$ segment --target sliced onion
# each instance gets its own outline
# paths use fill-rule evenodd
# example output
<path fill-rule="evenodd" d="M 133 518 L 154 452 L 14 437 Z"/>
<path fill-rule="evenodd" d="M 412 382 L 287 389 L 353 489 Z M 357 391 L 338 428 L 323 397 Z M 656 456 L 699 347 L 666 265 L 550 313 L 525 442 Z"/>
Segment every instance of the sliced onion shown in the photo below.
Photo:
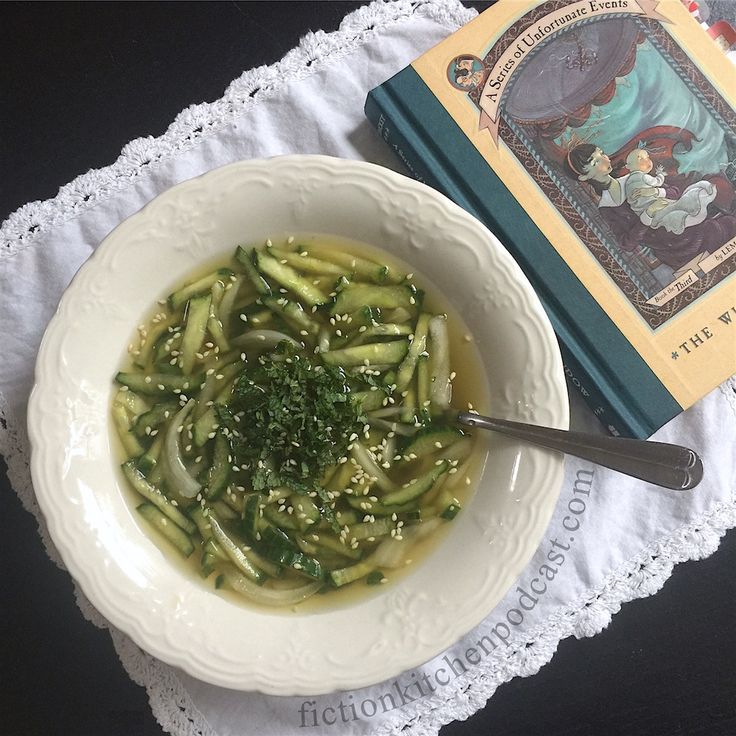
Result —
<path fill-rule="evenodd" d="M 189 474 L 182 459 L 179 438 L 184 424 L 190 412 L 197 402 L 191 398 L 187 403 L 176 415 L 170 425 L 166 435 L 164 448 L 169 472 L 176 491 L 185 498 L 193 498 L 198 494 L 202 486 Z"/>
<path fill-rule="evenodd" d="M 415 525 L 403 528 L 401 534 L 403 538 L 399 540 L 392 538 L 387 539 L 380 543 L 371 557 L 372 562 L 379 568 L 395 568 L 403 566 L 407 554 L 418 540 L 433 533 L 443 522 L 440 518 L 433 518 Z"/>
<path fill-rule="evenodd" d="M 279 331 L 264 329 L 255 329 L 247 332 L 231 340 L 230 343 L 233 348 L 245 348 L 260 347 L 265 350 L 273 348 L 281 342 L 286 341 L 295 347 L 302 349 L 303 345 L 287 334 Z"/>
<path fill-rule="evenodd" d="M 396 490 L 396 485 L 378 465 L 372 453 L 356 439 L 353 443 L 352 452 L 354 459 L 363 469 L 369 475 L 376 479 L 377 485 L 383 490 L 388 491 L 392 491 Z"/>
<path fill-rule="evenodd" d="M 319 581 L 310 582 L 293 588 L 273 589 L 260 586 L 242 574 L 232 566 L 223 566 L 222 571 L 228 584 L 232 589 L 257 603 L 270 606 L 287 606 L 301 602 L 315 593 L 322 587 L 323 583 Z"/>

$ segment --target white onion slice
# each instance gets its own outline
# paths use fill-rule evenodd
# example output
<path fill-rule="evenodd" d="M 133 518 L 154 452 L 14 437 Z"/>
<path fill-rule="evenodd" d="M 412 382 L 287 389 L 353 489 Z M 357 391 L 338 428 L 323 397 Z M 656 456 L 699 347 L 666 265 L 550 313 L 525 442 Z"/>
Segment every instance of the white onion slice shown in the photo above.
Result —
<path fill-rule="evenodd" d="M 168 469 L 176 491 L 186 498 L 193 498 L 200 492 L 201 486 L 188 472 L 182 460 L 179 439 L 184 424 L 190 412 L 197 402 L 191 398 L 184 407 L 180 410 L 171 423 L 166 435 L 164 447 Z"/>
<path fill-rule="evenodd" d="M 407 554 L 418 540 L 434 532 L 443 522 L 440 518 L 433 518 L 415 525 L 402 529 L 402 539 L 389 538 L 380 543 L 371 557 L 371 561 L 378 567 L 397 568 L 403 566 Z"/>
<path fill-rule="evenodd" d="M 257 603 L 272 606 L 287 606 L 301 602 L 315 593 L 322 587 L 323 583 L 319 581 L 310 582 L 293 588 L 273 589 L 260 586 L 242 574 L 232 566 L 223 566 L 223 573 L 227 582 L 232 589 Z"/>

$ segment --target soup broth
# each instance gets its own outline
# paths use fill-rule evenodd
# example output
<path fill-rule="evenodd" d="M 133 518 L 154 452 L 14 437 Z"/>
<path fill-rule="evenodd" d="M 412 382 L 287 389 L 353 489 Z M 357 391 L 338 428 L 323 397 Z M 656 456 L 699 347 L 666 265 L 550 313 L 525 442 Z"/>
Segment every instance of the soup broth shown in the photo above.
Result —
<path fill-rule="evenodd" d="M 484 466 L 486 442 L 453 426 L 452 410 L 487 410 L 487 386 L 476 347 L 462 320 L 431 285 L 414 275 L 406 265 L 377 248 L 328 236 L 306 235 L 236 251 L 230 260 L 207 265 L 160 302 L 140 326 L 117 377 L 112 412 L 125 461 L 121 466 L 133 505 L 158 545 L 206 584 L 235 600 L 279 611 L 312 610 L 315 605 L 343 605 L 397 580 L 435 548 L 465 504 Z"/>

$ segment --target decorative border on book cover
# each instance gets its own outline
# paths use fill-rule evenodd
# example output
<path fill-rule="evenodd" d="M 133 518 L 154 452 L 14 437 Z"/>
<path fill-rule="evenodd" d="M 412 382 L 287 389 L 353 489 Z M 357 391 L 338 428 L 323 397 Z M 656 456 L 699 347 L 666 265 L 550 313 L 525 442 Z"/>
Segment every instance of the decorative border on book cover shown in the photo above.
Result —
<path fill-rule="evenodd" d="M 518 19 L 492 45 L 482 60 L 469 54 L 456 57 L 448 68 L 448 83 L 465 92 L 480 110 L 479 124 L 496 142 L 499 136 L 652 330 L 662 325 L 736 270 L 736 113 L 662 25 L 668 22 L 650 3 L 549 0 Z M 661 110 L 666 100 L 675 125 L 652 124 L 638 130 L 612 154 L 596 143 L 596 135 L 607 138 L 605 106 L 613 100 L 620 86 L 637 85 L 637 66 L 660 83 L 654 99 L 644 100 L 631 93 L 626 101 Z M 578 89 L 567 96 L 576 104 L 558 105 L 566 79 L 548 72 L 554 64 L 579 78 L 590 69 L 591 85 L 577 81 Z M 707 174 L 692 168 L 698 154 L 715 136 L 722 142 L 719 152 L 710 151 Z M 690 160 L 690 172 L 678 172 L 682 155 Z M 601 77 L 600 67 L 616 70 Z M 681 123 L 690 116 L 692 130 Z"/>

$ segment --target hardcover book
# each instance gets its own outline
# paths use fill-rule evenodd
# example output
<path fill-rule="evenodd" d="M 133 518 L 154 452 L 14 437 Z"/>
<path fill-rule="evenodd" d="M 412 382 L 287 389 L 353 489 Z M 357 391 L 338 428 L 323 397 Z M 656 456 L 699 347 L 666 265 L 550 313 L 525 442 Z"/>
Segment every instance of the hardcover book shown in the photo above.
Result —
<path fill-rule="evenodd" d="M 611 433 L 644 438 L 736 372 L 736 101 L 736 68 L 678 0 L 502 0 L 370 93 L 365 113 L 415 177 L 440 190 L 484 222 L 515 257 L 539 295 L 558 336 L 567 374 Z"/>

